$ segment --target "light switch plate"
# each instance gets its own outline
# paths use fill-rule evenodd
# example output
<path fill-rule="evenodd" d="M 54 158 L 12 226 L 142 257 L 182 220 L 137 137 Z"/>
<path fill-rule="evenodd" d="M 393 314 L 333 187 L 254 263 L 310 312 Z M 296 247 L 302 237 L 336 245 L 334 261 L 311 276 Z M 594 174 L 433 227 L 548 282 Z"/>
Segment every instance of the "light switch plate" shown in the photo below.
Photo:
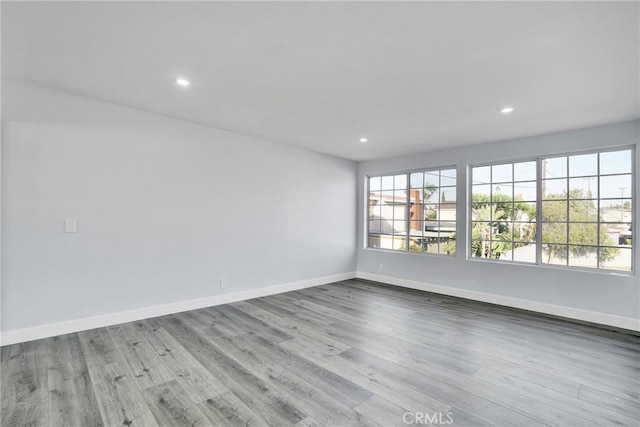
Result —
<path fill-rule="evenodd" d="M 66 219 L 65 222 L 65 233 L 76 233 L 77 229 L 77 223 L 76 219 Z"/>

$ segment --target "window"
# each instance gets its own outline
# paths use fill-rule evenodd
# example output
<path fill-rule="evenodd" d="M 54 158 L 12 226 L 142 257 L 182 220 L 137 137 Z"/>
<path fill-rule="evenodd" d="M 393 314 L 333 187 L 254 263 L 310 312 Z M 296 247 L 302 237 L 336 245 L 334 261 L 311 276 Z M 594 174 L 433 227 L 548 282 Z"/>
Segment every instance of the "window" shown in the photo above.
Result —
<path fill-rule="evenodd" d="M 472 167 L 471 208 L 471 257 L 585 268 L 632 271 L 632 261 L 633 151 L 629 149 L 543 158 L 537 160 Z"/>
<path fill-rule="evenodd" d="M 632 150 L 585 154 L 542 159 L 541 169 L 542 207 L 542 263 L 548 264 L 630 271 L 632 267 L 632 169 Z"/>
<path fill-rule="evenodd" d="M 407 174 L 373 177 L 369 179 L 369 247 L 396 250 L 405 250 L 407 243 Z"/>
<path fill-rule="evenodd" d="M 456 207 L 456 169 L 440 169 L 383 176 L 369 177 L 368 205 L 369 209 L 368 236 L 368 247 L 402 251 L 448 255 L 455 255 Z"/>
<path fill-rule="evenodd" d="M 537 207 L 536 160 L 527 162 L 509 163 L 472 168 L 471 237 L 471 256 L 476 257 L 536 263 L 536 217 Z"/>

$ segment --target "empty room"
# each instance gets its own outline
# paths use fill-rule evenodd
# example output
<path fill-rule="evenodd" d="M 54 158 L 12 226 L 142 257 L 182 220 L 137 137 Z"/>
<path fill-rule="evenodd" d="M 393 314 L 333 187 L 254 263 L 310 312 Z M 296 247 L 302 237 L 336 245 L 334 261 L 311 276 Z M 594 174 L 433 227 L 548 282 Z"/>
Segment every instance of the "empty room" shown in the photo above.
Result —
<path fill-rule="evenodd" d="M 640 252 L 637 247 L 640 175 L 640 1 L 519 1 L 343 1 L 1 1 L 0 426 L 5 427 L 217 426 L 376 427 L 419 426 L 640 426 Z"/>

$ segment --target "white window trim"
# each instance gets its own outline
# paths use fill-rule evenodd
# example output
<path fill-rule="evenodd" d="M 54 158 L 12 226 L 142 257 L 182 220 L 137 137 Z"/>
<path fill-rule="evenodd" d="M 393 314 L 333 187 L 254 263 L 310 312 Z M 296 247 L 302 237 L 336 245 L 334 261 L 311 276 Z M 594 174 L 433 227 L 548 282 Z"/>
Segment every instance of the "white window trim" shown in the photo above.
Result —
<path fill-rule="evenodd" d="M 455 254 L 451 255 L 447 254 L 438 254 L 423 252 L 410 252 L 410 229 L 409 225 L 410 201 L 410 192 L 411 188 L 410 175 L 413 173 L 425 173 L 437 171 L 439 173 L 444 170 L 454 170 L 456 175 L 456 184 L 455 188 L 457 193 L 459 184 L 457 173 L 457 165 L 450 165 L 446 166 L 440 166 L 428 168 L 420 168 L 395 172 L 388 172 L 365 175 L 365 216 L 366 220 L 364 249 L 379 252 L 385 252 L 397 254 L 407 254 L 420 256 L 441 257 L 448 259 L 452 259 L 456 258 L 459 251 L 459 244 L 464 241 L 459 239 L 456 232 L 456 247 Z M 405 203 L 405 220 L 407 224 L 407 228 L 405 232 L 405 238 L 407 243 L 404 251 L 385 248 L 375 248 L 369 246 L 370 231 L 369 228 L 369 215 L 370 179 L 378 177 L 394 176 L 397 175 L 406 175 L 406 185 L 407 199 Z M 456 216 L 456 225 L 460 222 Z M 456 196 L 456 207 L 459 202 Z M 438 189 L 442 188 L 439 184 Z M 441 178 L 439 183 L 441 185 Z"/>
<path fill-rule="evenodd" d="M 630 145 L 626 146 L 610 147 L 598 149 L 581 150 L 518 158 L 476 163 L 467 165 L 467 207 L 465 211 L 467 218 L 466 224 L 467 234 L 465 241 L 466 245 L 466 261 L 514 265 L 532 266 L 546 268 L 628 276 L 636 276 L 637 226 L 638 213 L 636 207 L 636 145 Z M 563 265 L 558 265 L 543 263 L 542 258 L 543 247 L 542 242 L 542 223 L 541 219 L 542 211 L 542 160 L 551 158 L 621 151 L 630 150 L 632 159 L 631 170 L 632 181 L 631 185 L 632 215 L 631 221 L 632 227 L 631 270 L 619 270 Z M 537 197 L 536 204 L 536 262 L 513 261 L 488 258 L 473 257 L 471 253 L 472 247 L 472 232 L 473 168 L 503 164 L 526 162 L 536 161 L 536 193 Z M 600 177 L 600 162 L 598 162 L 598 177 Z M 601 249 L 598 236 L 597 250 Z M 600 198 L 600 191 L 598 183 L 598 201 Z M 461 240 L 457 240 L 456 250 L 458 250 L 458 242 Z"/>

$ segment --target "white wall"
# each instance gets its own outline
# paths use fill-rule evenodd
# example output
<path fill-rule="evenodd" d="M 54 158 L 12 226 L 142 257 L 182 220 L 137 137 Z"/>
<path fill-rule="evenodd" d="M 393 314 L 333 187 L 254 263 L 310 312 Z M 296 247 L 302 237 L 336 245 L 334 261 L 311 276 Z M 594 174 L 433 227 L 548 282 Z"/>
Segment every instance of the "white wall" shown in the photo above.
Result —
<path fill-rule="evenodd" d="M 640 281 L 637 275 L 621 276 L 603 272 L 589 272 L 547 267 L 509 264 L 466 259 L 465 238 L 458 241 L 457 257 L 449 257 L 396 253 L 365 248 L 364 230 L 366 225 L 365 198 L 365 176 L 430 167 L 458 165 L 458 183 L 467 183 L 467 168 L 469 164 L 608 147 L 637 145 L 640 138 L 639 121 L 612 125 L 510 141 L 499 142 L 383 160 L 360 162 L 358 169 L 358 271 L 360 276 L 463 296 L 530 308 L 591 320 L 615 323 L 620 326 L 640 328 Z M 466 204 L 461 202 L 468 199 L 466 185 L 458 185 L 457 236 L 466 236 L 467 219 Z M 640 186 L 640 172 L 636 177 L 635 212 L 640 212 L 640 198 L 637 191 Z M 636 250 L 635 265 L 640 266 L 640 250 Z M 636 170 L 640 171 L 639 153 L 636 148 Z M 638 230 L 637 214 L 633 230 Z M 426 284 L 437 286 L 420 286 Z"/>
<path fill-rule="evenodd" d="M 356 164 L 349 161 L 56 91 L 3 80 L 2 199 L 2 332 L 83 318 L 317 278 L 355 271 Z M 63 233 L 64 218 L 78 218 L 78 233 Z M 227 278 L 229 287 L 220 290 L 218 279 Z"/>
<path fill-rule="evenodd" d="M 364 176 L 445 165 L 458 165 L 458 182 L 467 182 L 467 164 L 492 160 L 505 160 L 593 148 L 638 145 L 640 125 L 637 121 L 576 131 L 370 162 L 355 163 L 303 150 L 56 91 L 5 80 L 2 84 L 2 334 L 39 326 L 196 299 L 247 292 L 284 283 L 296 282 L 353 272 L 357 268 L 360 275 L 403 284 L 427 283 L 448 294 L 489 296 L 498 302 L 515 299 L 634 320 L 640 318 L 640 282 L 637 276 L 616 276 L 611 274 L 529 266 L 467 261 L 464 249 L 454 258 L 364 250 Z M 458 204 L 458 236 L 466 234 L 466 206 Z M 63 234 L 64 218 L 78 218 L 78 234 Z M 457 200 L 466 200 L 466 188 L 459 186 Z M 228 279 L 227 289 L 218 288 L 219 277 Z M 640 199 L 636 192 L 635 212 L 640 212 Z M 639 153 L 636 149 L 636 170 L 640 170 Z M 636 189 L 640 187 L 640 174 L 636 174 Z M 640 251 L 636 251 L 636 265 L 640 265 Z"/>

